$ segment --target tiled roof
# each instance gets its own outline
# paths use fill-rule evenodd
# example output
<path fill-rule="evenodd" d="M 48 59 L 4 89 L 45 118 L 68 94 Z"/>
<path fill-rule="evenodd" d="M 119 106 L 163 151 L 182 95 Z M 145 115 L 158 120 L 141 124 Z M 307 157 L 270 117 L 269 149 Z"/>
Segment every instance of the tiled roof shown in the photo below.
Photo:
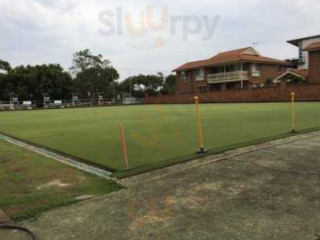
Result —
<path fill-rule="evenodd" d="M 306 51 L 313 51 L 320 50 L 320 42 L 317 42 L 310 44 L 306 47 L 303 49 Z"/>
<path fill-rule="evenodd" d="M 308 69 L 291 69 L 287 72 L 292 72 L 304 78 L 307 78 L 308 76 Z"/>
<path fill-rule="evenodd" d="M 245 48 L 243 48 L 226 52 L 223 52 L 216 55 L 211 58 L 204 60 L 197 61 L 185 63 L 172 71 L 179 71 L 184 70 L 193 69 L 218 65 L 229 63 L 240 62 L 256 62 L 270 64 L 276 64 L 287 65 L 288 63 L 284 61 L 271 58 L 264 57 L 259 55 L 245 54 L 246 51 L 251 49 L 255 51 L 253 48 L 249 47 Z"/>

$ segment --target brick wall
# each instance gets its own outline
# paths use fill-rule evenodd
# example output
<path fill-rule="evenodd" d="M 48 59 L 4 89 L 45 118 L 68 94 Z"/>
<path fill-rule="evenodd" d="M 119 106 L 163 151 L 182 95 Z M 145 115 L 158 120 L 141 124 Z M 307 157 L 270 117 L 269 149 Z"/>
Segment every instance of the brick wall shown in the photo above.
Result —
<path fill-rule="evenodd" d="M 311 51 L 313 52 L 309 52 L 309 82 L 314 83 L 320 83 L 320 51 Z"/>
<path fill-rule="evenodd" d="M 197 93 L 197 96 L 199 96 L 201 102 L 254 102 L 261 101 L 265 102 L 276 101 L 286 101 L 290 99 L 291 92 L 295 92 L 297 100 L 320 100 L 320 83 L 316 83 L 312 84 L 298 85 L 285 85 L 285 84 L 268 88 L 263 88 L 240 90 L 230 90 L 214 92 L 202 93 Z M 177 103 L 190 103 L 194 102 L 193 97 L 194 99 L 195 94 L 190 93 L 188 94 L 180 94 L 164 96 L 152 97 L 146 97 L 145 100 L 146 103 L 155 104 L 159 104 L 166 103 L 164 104 Z"/>
<path fill-rule="evenodd" d="M 264 84 L 266 80 L 270 79 L 274 79 L 280 75 L 280 74 L 285 72 L 286 71 L 286 67 L 285 66 L 271 65 L 262 65 L 261 68 L 261 77 L 251 77 L 250 80 L 251 83 L 257 83 Z M 250 72 L 250 76 L 252 76 L 251 71 Z"/>
<path fill-rule="evenodd" d="M 177 75 L 176 79 L 177 79 L 175 88 L 177 93 L 186 93 L 199 92 L 200 89 L 199 88 L 207 85 L 206 78 L 207 80 L 207 72 L 208 71 L 204 70 L 204 80 L 202 81 L 197 81 L 196 79 L 193 71 L 189 71 L 187 72 L 188 76 L 188 80 L 182 80 L 181 77 L 181 72 L 177 73 Z"/>

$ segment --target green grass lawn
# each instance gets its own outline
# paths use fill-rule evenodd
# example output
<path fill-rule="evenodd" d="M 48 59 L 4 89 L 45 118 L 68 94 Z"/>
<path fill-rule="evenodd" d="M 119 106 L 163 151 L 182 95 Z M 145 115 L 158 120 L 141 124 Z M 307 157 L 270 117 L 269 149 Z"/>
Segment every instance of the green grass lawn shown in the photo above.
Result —
<path fill-rule="evenodd" d="M 87 174 L 55 161 L 0 140 L 0 206 L 4 211 L 12 220 L 17 221 L 27 219 L 32 217 L 36 217 L 41 213 L 56 207 L 68 205 L 77 202 L 77 197 L 88 195 L 97 196 L 117 190 L 121 188 L 119 185 L 113 182 Z"/>
<path fill-rule="evenodd" d="M 130 168 L 192 154 L 197 150 L 197 139 L 195 110 L 194 105 L 140 105 L 138 106 L 94 108 L 86 108 L 53 110 L 4 112 L 0 113 L 0 131 L 39 144 L 53 148 L 57 150 L 117 169 L 123 169 L 119 136 L 118 123 L 122 122 L 125 127 L 129 161 Z M 281 135 L 290 131 L 290 103 L 258 103 L 256 104 L 205 104 L 201 105 L 205 139 L 205 147 L 211 149 L 263 138 Z M 320 126 L 320 103 L 297 103 L 297 129 L 305 129 Z"/>

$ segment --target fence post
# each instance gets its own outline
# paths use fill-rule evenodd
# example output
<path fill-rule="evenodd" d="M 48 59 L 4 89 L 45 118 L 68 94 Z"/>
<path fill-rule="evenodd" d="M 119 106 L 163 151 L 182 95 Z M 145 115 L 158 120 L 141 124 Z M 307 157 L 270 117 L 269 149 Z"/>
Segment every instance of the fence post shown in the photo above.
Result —
<path fill-rule="evenodd" d="M 295 133 L 296 131 L 296 120 L 295 105 L 295 94 L 293 91 L 291 94 L 291 123 L 292 131 L 290 132 Z"/>
<path fill-rule="evenodd" d="M 203 133 L 203 129 L 201 115 L 199 108 L 199 97 L 197 96 L 194 97 L 196 109 L 197 120 L 198 136 L 199 151 L 198 149 L 197 153 L 200 154 L 202 154 L 207 152 L 204 148 Z"/>

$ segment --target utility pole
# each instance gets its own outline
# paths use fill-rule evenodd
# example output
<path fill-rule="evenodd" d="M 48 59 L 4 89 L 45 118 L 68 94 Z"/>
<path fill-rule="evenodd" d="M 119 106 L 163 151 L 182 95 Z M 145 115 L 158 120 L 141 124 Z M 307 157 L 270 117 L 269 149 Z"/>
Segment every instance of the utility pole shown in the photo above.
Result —
<path fill-rule="evenodd" d="M 111 75 L 112 79 L 110 80 L 112 80 L 113 92 L 113 98 L 112 102 L 115 102 L 115 82 L 114 75 L 112 69 L 111 70 Z"/>
<path fill-rule="evenodd" d="M 129 75 L 130 89 L 130 99 L 132 96 L 132 85 L 131 72 L 131 68 L 129 68 Z"/>

